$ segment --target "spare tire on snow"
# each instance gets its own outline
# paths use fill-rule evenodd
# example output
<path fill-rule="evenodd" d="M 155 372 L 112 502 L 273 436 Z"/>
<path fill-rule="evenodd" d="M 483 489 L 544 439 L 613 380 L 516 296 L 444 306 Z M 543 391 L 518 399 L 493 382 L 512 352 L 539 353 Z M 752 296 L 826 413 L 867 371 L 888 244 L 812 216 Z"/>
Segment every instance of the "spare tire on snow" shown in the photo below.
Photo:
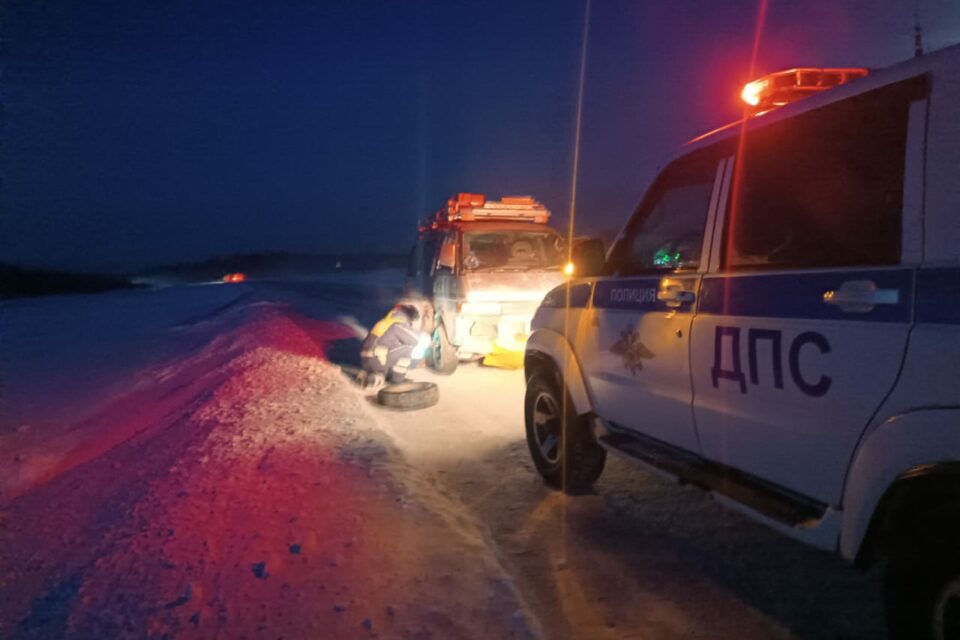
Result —
<path fill-rule="evenodd" d="M 389 385 L 379 390 L 377 397 L 379 403 L 386 407 L 401 410 L 412 410 L 425 408 L 435 405 L 439 399 L 439 391 L 436 384 L 429 382 L 404 382 L 396 384 Z"/>

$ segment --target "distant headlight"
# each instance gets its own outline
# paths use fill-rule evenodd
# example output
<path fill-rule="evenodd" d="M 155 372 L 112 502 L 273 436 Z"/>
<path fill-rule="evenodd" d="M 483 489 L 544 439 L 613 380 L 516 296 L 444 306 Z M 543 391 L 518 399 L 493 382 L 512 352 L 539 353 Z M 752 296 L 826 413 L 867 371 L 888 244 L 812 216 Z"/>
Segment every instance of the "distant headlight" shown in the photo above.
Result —
<path fill-rule="evenodd" d="M 460 313 L 467 315 L 500 315 L 502 312 L 502 307 L 500 303 L 494 302 L 466 302 L 461 305 Z"/>

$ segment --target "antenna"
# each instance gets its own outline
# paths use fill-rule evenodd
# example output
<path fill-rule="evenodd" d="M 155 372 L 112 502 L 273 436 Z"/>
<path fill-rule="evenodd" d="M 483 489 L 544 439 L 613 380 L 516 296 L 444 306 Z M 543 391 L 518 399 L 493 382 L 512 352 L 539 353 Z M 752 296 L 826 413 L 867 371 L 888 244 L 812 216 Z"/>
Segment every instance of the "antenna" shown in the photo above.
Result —
<path fill-rule="evenodd" d="M 915 20 L 914 47 L 914 53 L 915 57 L 923 57 L 922 30 L 919 17 L 919 0 L 918 0 L 914 15 Z"/>

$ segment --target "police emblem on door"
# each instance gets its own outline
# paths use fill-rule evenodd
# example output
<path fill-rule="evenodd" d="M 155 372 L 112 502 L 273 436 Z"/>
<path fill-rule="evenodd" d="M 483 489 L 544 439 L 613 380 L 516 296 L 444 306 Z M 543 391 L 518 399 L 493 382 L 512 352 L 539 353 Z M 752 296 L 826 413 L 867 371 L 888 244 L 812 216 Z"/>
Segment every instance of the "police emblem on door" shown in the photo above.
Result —
<path fill-rule="evenodd" d="M 623 361 L 624 368 L 629 371 L 634 376 L 643 369 L 643 360 L 655 357 L 655 354 L 648 349 L 640 340 L 639 333 L 633 324 L 629 324 L 620 332 L 620 337 L 610 348 L 611 352 L 620 356 Z"/>

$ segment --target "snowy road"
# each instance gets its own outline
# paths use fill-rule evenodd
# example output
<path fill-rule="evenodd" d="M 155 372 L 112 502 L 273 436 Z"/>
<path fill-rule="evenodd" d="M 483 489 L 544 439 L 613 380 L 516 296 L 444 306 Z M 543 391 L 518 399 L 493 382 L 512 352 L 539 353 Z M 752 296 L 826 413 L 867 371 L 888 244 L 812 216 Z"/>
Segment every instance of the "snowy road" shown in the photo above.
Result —
<path fill-rule="evenodd" d="M 400 291 L 395 275 L 383 274 L 333 280 L 199 287 L 10 303 L 0 309 L 0 363 L 4 392 L 0 424 L 0 638 L 70 637 L 505 638 L 882 638 L 876 581 L 847 568 L 838 559 L 796 544 L 717 505 L 697 490 L 667 483 L 613 458 L 593 495 L 569 499 L 545 489 L 534 472 L 523 443 L 522 373 L 466 365 L 448 379 L 415 372 L 440 384 L 441 402 L 412 414 L 384 411 L 348 382 L 328 361 L 348 358 L 356 345 L 345 315 L 368 327 Z"/>

